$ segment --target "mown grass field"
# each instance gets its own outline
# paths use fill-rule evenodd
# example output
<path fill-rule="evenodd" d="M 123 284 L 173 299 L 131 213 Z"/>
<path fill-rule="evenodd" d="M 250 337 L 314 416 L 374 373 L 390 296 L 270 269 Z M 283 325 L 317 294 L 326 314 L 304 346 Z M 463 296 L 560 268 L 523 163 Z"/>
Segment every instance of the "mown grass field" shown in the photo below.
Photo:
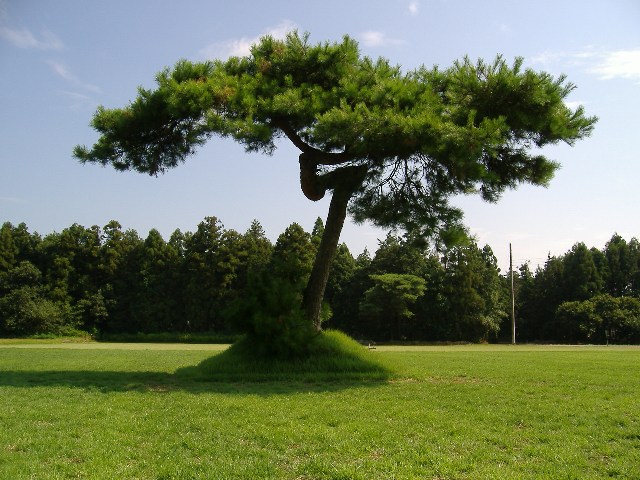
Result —
<path fill-rule="evenodd" d="M 223 347 L 211 345 L 188 345 L 33 343 L 0 341 L 0 479 L 261 479 L 541 479 L 640 478 L 640 347 L 469 346 L 443 347 L 380 347 L 365 354 L 391 368 L 390 377 L 382 379 L 315 379 L 313 375 L 287 380 L 253 382 L 240 380 L 208 382 L 179 373 L 220 352 Z"/>

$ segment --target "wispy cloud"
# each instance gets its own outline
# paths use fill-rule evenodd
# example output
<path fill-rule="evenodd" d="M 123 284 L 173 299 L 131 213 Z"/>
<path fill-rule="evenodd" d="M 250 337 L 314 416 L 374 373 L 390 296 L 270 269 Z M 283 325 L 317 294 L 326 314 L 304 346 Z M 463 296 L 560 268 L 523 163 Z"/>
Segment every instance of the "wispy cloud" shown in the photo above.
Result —
<path fill-rule="evenodd" d="M 604 80 L 619 79 L 628 79 L 640 82 L 640 48 L 621 50 L 598 50 L 591 48 L 576 52 L 554 51 L 544 52 L 532 58 L 533 64 L 541 64 L 545 66 L 554 66 L 561 64 L 581 69 Z"/>
<path fill-rule="evenodd" d="M 409 4 L 408 8 L 411 15 L 413 16 L 417 16 L 419 12 L 419 8 L 420 6 L 418 1 L 411 1 Z"/>
<path fill-rule="evenodd" d="M 92 96 L 76 92 L 68 91 L 62 91 L 61 94 L 68 98 L 72 102 L 67 106 L 73 110 L 94 110 L 100 103 Z"/>
<path fill-rule="evenodd" d="M 209 45 L 200 51 L 201 55 L 206 58 L 228 58 L 232 56 L 248 56 L 250 53 L 251 46 L 258 42 L 263 36 L 271 36 L 277 39 L 284 39 L 289 32 L 297 29 L 296 24 L 288 20 L 284 20 L 274 27 L 267 28 L 261 34 L 254 37 L 243 37 L 214 43 Z"/>
<path fill-rule="evenodd" d="M 402 40 L 390 38 L 383 32 L 371 30 L 363 32 L 358 36 L 362 44 L 366 47 L 376 47 L 398 45 L 404 43 Z"/>
<path fill-rule="evenodd" d="M 39 38 L 26 28 L 17 29 L 4 26 L 0 26 L 0 36 L 18 48 L 28 49 L 49 50 L 62 50 L 64 46 L 63 42 L 54 34 L 48 31 L 44 31 Z"/>
<path fill-rule="evenodd" d="M 83 81 L 74 74 L 63 64 L 59 62 L 53 61 L 49 61 L 47 62 L 55 74 L 64 79 L 72 85 L 94 93 L 101 93 L 101 89 L 97 86 L 87 83 Z"/>
<path fill-rule="evenodd" d="M 603 79 L 610 79 L 619 78 L 630 79 L 640 81 L 640 48 L 632 50 L 621 50 L 609 52 L 602 56 L 595 65 L 590 68 L 590 71 L 598 75 Z"/>

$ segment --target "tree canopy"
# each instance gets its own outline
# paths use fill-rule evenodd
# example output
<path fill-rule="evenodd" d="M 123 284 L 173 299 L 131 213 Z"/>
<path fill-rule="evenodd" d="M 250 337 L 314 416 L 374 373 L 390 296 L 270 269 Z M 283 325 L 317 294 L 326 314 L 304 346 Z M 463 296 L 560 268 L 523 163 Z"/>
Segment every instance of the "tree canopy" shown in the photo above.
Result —
<path fill-rule="evenodd" d="M 293 32 L 282 41 L 266 36 L 254 45 L 249 56 L 202 62 L 181 61 L 156 75 L 156 89 L 139 89 L 137 98 L 123 109 L 98 108 L 91 124 L 101 135 L 92 148 L 77 146 L 73 154 L 83 162 L 91 162 L 156 175 L 182 163 L 213 135 L 233 138 L 248 150 L 272 154 L 278 138 L 288 138 L 300 151 L 299 161 L 301 189 L 307 198 L 316 201 L 332 190 L 332 200 L 323 236 L 305 294 L 309 319 L 316 321 L 331 262 L 335 253 L 347 208 L 357 222 L 369 220 L 381 227 L 398 227 L 415 236 L 445 236 L 460 225 L 461 213 L 447 203 L 452 194 L 477 192 L 486 200 L 495 201 L 504 190 L 525 183 L 546 186 L 559 164 L 543 155 L 539 148 L 560 142 L 573 143 L 591 133 L 597 118 L 586 116 L 582 107 L 572 110 L 564 101 L 575 86 L 565 79 L 523 68 L 521 57 L 510 64 L 500 56 L 490 62 L 462 59 L 446 69 L 421 67 L 406 73 L 383 58 L 375 60 L 361 55 L 357 42 L 345 35 L 341 42 L 310 44 L 308 36 Z"/>

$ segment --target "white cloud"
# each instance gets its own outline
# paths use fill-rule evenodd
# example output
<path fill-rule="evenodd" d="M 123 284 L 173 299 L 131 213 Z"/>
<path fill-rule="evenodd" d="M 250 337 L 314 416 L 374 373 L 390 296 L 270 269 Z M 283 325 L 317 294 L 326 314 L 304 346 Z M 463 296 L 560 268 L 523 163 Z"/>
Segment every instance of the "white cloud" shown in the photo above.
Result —
<path fill-rule="evenodd" d="M 548 65 L 557 61 L 561 58 L 561 54 L 559 52 L 545 51 L 531 57 L 530 62 L 535 65 Z"/>
<path fill-rule="evenodd" d="M 276 26 L 265 29 L 262 34 L 254 37 L 243 37 L 214 43 L 201 50 L 200 54 L 206 58 L 228 58 L 232 56 L 248 56 L 252 45 L 258 42 L 263 36 L 271 36 L 276 39 L 284 39 L 289 32 L 297 29 L 297 26 L 289 20 L 285 20 Z"/>
<path fill-rule="evenodd" d="M 547 67 L 569 66 L 581 69 L 589 73 L 597 75 L 601 79 L 605 80 L 616 79 L 628 79 L 640 81 L 640 48 L 624 50 L 598 50 L 590 47 L 578 52 L 548 51 L 532 57 L 532 63 L 543 65 Z"/>
<path fill-rule="evenodd" d="M 67 80 L 74 82 L 78 82 L 78 79 L 69 71 L 65 65 L 52 61 L 46 63 L 48 63 L 51 67 L 54 72 L 59 76 Z"/>
<path fill-rule="evenodd" d="M 88 110 L 93 111 L 100 103 L 92 96 L 76 92 L 68 91 L 62 91 L 61 94 L 68 98 L 72 102 L 68 105 L 71 110 Z"/>
<path fill-rule="evenodd" d="M 419 12 L 419 2 L 417 1 L 412 1 L 409 5 L 408 7 L 409 11 L 412 16 L 417 16 Z"/>
<path fill-rule="evenodd" d="M 598 75 L 603 79 L 610 79 L 619 78 L 630 79 L 640 81 L 640 48 L 632 50 L 621 50 L 609 52 L 601 56 L 596 64 L 589 69 L 589 71 Z"/>
<path fill-rule="evenodd" d="M 74 74 L 63 64 L 58 62 L 52 61 L 47 62 L 52 69 L 54 73 L 67 81 L 75 86 L 94 93 L 100 93 L 101 89 L 97 86 L 90 84 L 84 82 L 80 79 Z"/>
<path fill-rule="evenodd" d="M 47 31 L 43 32 L 41 37 L 37 38 L 32 32 L 25 28 L 19 29 L 15 29 L 4 26 L 0 26 L 0 36 L 11 43 L 18 48 L 46 50 L 61 50 L 64 46 L 61 40 L 54 34 Z"/>
<path fill-rule="evenodd" d="M 371 31 L 366 31 L 360 34 L 359 37 L 363 45 L 367 47 L 376 47 L 394 45 L 398 45 L 404 42 L 401 40 L 388 38 L 384 32 L 369 30 Z"/>

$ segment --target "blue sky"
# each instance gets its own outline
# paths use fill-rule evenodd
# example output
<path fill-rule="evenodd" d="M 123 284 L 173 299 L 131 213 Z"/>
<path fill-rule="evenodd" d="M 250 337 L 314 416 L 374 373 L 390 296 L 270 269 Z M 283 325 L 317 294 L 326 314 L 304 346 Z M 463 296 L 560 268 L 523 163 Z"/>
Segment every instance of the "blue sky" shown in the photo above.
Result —
<path fill-rule="evenodd" d="M 640 156 L 637 145 L 640 127 L 640 4 L 637 0 L 581 1 L 364 0 L 308 2 L 298 1 L 214 1 L 112 0 L 105 2 L 78 0 L 0 0 L 0 222 L 26 223 L 31 230 L 44 234 L 77 224 L 103 226 L 113 218 L 144 236 L 155 227 L 167 238 L 173 230 L 194 231 L 205 216 L 217 216 L 225 226 L 243 232 L 257 218 L 273 241 L 294 220 L 310 231 L 317 216 L 325 218 L 329 200 L 311 203 L 302 194 L 298 185 L 297 150 L 283 141 L 272 157 L 248 153 L 230 140 L 213 139 L 185 164 L 158 178 L 78 163 L 70 155 L 75 144 L 92 144 L 98 136 L 88 125 L 97 106 L 122 107 L 135 97 L 137 86 L 152 87 L 155 73 L 183 58 L 194 60 L 247 54 L 250 45 L 263 34 L 282 36 L 291 29 L 310 32 L 312 42 L 341 39 L 346 33 L 359 41 L 362 53 L 374 57 L 383 56 L 409 70 L 421 65 L 446 67 L 463 56 L 491 59 L 500 53 L 510 60 L 522 55 L 527 66 L 557 75 L 564 73 L 577 87 L 568 100 L 573 105 L 584 104 L 588 114 L 601 117 L 592 136 L 572 147 L 559 145 L 545 151 L 563 165 L 548 189 L 526 186 L 506 193 L 498 204 L 486 204 L 475 196 L 454 199 L 466 212 L 466 222 L 481 244 L 490 244 L 503 270 L 508 267 L 508 244 L 513 244 L 515 262 L 543 263 L 549 253 L 560 256 L 579 240 L 601 249 L 615 231 L 627 239 L 640 235 Z M 367 225 L 346 224 L 342 237 L 356 256 L 367 246 L 372 253 L 386 233 Z"/>

